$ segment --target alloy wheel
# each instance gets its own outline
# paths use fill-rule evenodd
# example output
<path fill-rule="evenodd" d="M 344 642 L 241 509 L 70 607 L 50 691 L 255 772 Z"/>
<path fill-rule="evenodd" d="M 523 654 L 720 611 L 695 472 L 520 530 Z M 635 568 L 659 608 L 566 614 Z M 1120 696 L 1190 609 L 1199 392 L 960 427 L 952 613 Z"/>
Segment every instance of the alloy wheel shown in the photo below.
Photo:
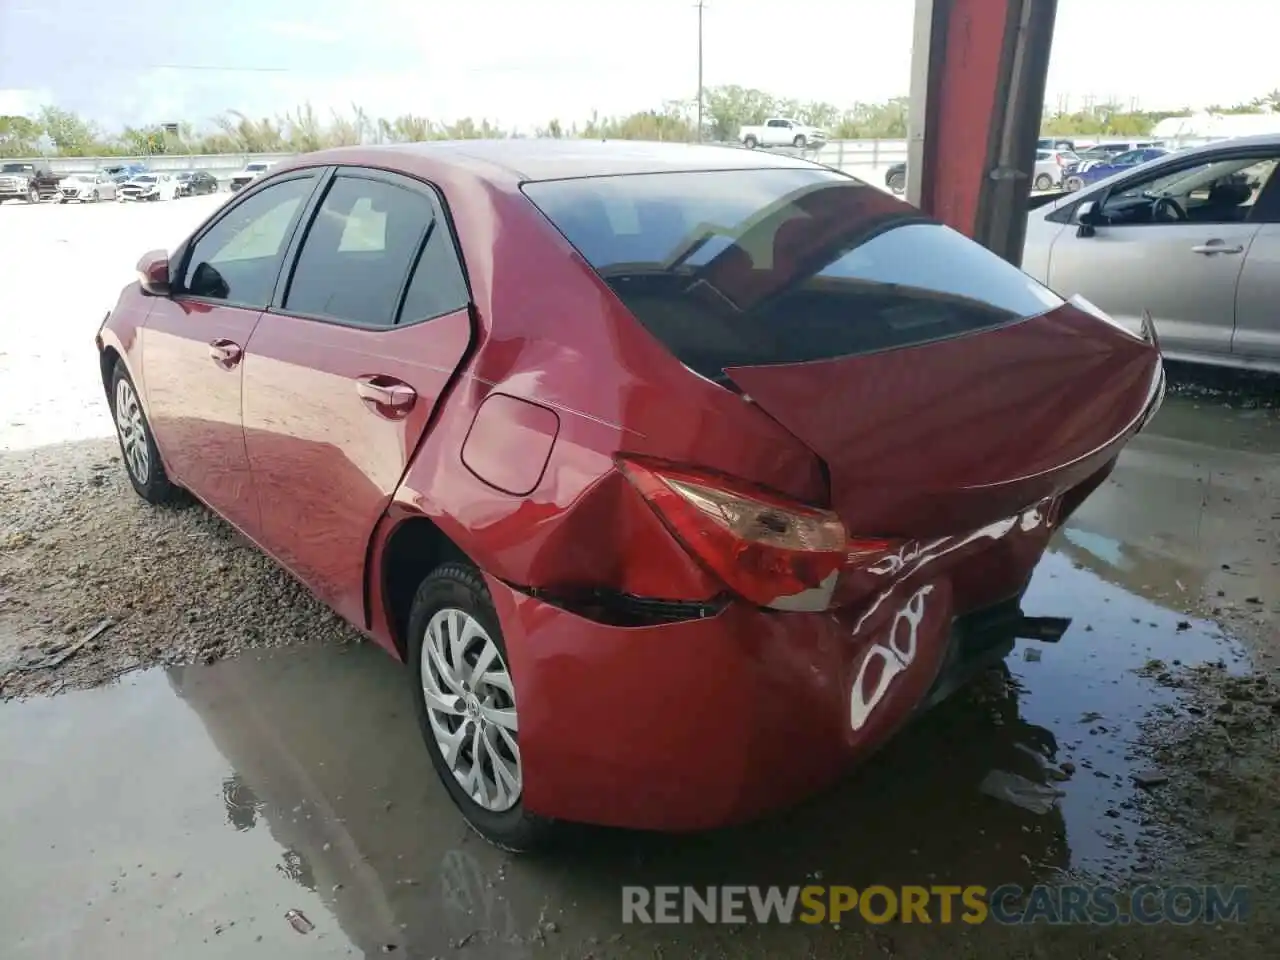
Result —
<path fill-rule="evenodd" d="M 126 379 L 120 379 L 116 389 L 115 418 L 127 467 L 134 480 L 140 484 L 146 484 L 150 471 L 150 454 L 146 428 L 138 398 L 131 383 Z"/>
<path fill-rule="evenodd" d="M 513 683 L 500 649 L 477 619 L 457 607 L 436 611 L 426 626 L 421 659 L 421 681 L 431 730 L 446 765 L 468 796 L 482 808 L 497 813 L 512 809 L 521 798 L 522 778 Z"/>

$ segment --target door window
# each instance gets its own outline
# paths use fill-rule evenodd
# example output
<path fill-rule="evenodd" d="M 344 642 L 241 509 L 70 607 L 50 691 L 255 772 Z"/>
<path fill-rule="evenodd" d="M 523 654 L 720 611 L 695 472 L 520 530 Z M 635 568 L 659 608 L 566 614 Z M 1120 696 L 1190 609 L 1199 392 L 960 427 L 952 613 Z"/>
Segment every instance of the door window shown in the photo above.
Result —
<path fill-rule="evenodd" d="M 269 186 L 240 202 L 206 232 L 193 246 L 183 278 L 183 290 L 190 295 L 224 301 L 250 307 L 265 308 L 270 302 L 285 250 L 300 213 L 314 186 L 314 177 L 300 177 Z"/>
<path fill-rule="evenodd" d="M 444 218 L 436 218 L 427 237 L 406 294 L 399 321 L 403 324 L 445 315 L 465 307 L 470 299 L 464 277 Z"/>
<path fill-rule="evenodd" d="M 1189 222 L 1196 223 L 1239 223 L 1253 220 L 1255 204 L 1276 169 L 1279 156 L 1255 157 L 1206 160 L 1192 166 L 1171 170 L 1167 167 L 1125 185 L 1108 196 L 1101 211 L 1105 224 L 1124 225 Z"/>
<path fill-rule="evenodd" d="M 433 201 L 421 191 L 362 176 L 339 175 L 332 183 L 303 242 L 284 306 L 289 313 L 327 318 L 364 326 L 392 326 L 399 299 L 411 266 L 435 214 Z"/>

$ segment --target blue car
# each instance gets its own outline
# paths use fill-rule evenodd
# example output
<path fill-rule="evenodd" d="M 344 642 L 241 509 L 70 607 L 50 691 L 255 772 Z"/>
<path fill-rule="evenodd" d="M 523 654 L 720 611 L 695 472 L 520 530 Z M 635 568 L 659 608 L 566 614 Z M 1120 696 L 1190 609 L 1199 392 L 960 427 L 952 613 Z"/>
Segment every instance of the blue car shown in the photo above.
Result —
<path fill-rule="evenodd" d="M 1122 153 L 1105 163 L 1096 163 L 1088 166 L 1084 169 L 1079 169 L 1079 165 L 1073 165 L 1064 172 L 1064 184 L 1067 190 L 1073 192 L 1091 184 L 1107 178 L 1122 171 L 1166 155 L 1171 151 L 1155 147 L 1137 149 Z"/>

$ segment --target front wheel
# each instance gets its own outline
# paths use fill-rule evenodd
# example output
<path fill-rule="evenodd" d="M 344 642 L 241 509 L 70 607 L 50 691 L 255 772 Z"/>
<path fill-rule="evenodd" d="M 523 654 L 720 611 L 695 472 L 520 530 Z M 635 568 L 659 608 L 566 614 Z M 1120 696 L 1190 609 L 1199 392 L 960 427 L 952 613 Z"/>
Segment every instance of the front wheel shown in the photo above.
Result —
<path fill-rule="evenodd" d="M 1065 186 L 1068 192 L 1075 192 L 1081 189 L 1084 185 L 1083 180 L 1078 177 L 1071 177 L 1066 180 Z"/>
<path fill-rule="evenodd" d="M 27 197 L 27 203 L 36 204 L 40 202 L 40 194 L 37 186 L 33 185 L 28 188 Z"/>
<path fill-rule="evenodd" d="M 805 149 L 807 142 L 805 135 L 797 135 L 793 140 L 793 147 L 800 149 Z"/>
<path fill-rule="evenodd" d="M 514 852 L 526 851 L 546 842 L 552 831 L 552 822 L 526 813 L 523 808 L 524 777 L 519 746 L 516 697 L 501 625 L 481 574 L 468 563 L 447 563 L 425 577 L 414 598 L 409 621 L 408 660 L 413 697 L 419 724 L 436 772 L 469 826 L 481 837 L 500 848 Z"/>
<path fill-rule="evenodd" d="M 905 173 L 893 173 L 888 180 L 888 186 L 892 193 L 899 195 L 905 192 Z"/>
<path fill-rule="evenodd" d="M 141 406 L 135 386 L 122 362 L 118 361 L 112 374 L 111 404 L 122 455 L 130 482 L 138 495 L 152 505 L 174 502 L 180 498 L 180 490 L 167 476 L 147 420 Z"/>

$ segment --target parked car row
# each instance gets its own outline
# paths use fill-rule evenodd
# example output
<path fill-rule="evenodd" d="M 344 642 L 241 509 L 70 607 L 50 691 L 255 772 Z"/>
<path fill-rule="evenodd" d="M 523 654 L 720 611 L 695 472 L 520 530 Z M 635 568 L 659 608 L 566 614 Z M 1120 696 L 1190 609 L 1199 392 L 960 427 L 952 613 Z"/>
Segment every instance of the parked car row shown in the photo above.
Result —
<path fill-rule="evenodd" d="M 0 164 L 0 200 L 19 199 L 32 204 L 55 198 L 59 203 L 140 200 L 151 201 L 214 193 L 220 190 L 218 179 L 209 171 L 152 171 L 140 164 L 107 165 L 92 173 L 75 173 L 63 176 L 54 172 L 49 163 L 40 161 L 11 161 Z"/>
<path fill-rule="evenodd" d="M 1090 184 L 1098 182 L 1120 172 L 1166 155 L 1171 151 L 1158 147 L 1141 147 L 1135 149 L 1110 155 L 1090 158 L 1081 158 L 1067 168 L 1065 177 L 1062 182 L 1066 189 L 1074 192 Z"/>
<path fill-rule="evenodd" d="M 59 182 L 59 202 L 94 202 L 102 200 L 137 201 L 157 201 L 218 192 L 219 186 L 216 177 L 205 171 L 194 171 L 172 174 L 167 172 L 129 171 L 113 174 L 105 169 L 95 174 L 71 174 Z"/>
<path fill-rule="evenodd" d="M 1035 168 L 1033 174 L 1033 189 L 1038 192 L 1045 192 L 1063 185 L 1070 170 L 1074 169 L 1079 160 L 1078 156 L 1069 149 L 1056 147 L 1037 149 Z M 906 188 L 906 162 L 899 162 L 889 167 L 885 173 L 884 184 L 894 195 L 902 195 Z"/>

